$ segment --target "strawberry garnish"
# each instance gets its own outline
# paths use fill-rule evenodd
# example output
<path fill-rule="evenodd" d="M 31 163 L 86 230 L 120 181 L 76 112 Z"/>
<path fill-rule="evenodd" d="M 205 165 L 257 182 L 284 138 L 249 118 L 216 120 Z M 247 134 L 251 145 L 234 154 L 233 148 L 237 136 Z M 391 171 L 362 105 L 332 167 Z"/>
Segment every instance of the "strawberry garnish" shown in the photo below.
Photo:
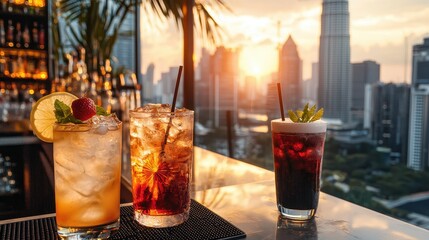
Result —
<path fill-rule="evenodd" d="M 85 121 L 92 117 L 92 116 L 96 115 L 96 106 L 93 100 L 89 98 L 84 97 L 75 100 L 72 102 L 72 106 L 73 116 L 77 119 L 82 120 L 80 121 Z"/>

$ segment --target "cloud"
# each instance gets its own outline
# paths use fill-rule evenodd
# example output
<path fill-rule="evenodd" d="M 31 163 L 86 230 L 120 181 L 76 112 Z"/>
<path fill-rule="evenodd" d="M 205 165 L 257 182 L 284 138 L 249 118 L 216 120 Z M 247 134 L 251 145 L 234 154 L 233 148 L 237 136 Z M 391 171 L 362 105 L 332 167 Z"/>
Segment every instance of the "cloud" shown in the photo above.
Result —
<path fill-rule="evenodd" d="M 249 14 L 253 16 L 265 16 L 269 15 L 274 16 L 281 16 L 287 17 L 285 13 L 300 12 L 313 7 L 322 5 L 319 0 L 298 1 L 300 0 L 290 0 L 286 1 L 282 0 L 269 0 L 271 1 L 263 0 L 236 0 L 234 1 L 228 1 L 227 3 L 233 10 L 234 14 L 239 15 L 244 13 Z"/>
<path fill-rule="evenodd" d="M 276 44 L 272 39 L 267 38 L 263 40 L 262 40 L 257 43 L 257 45 L 261 45 L 262 46 L 267 45 L 272 46 Z"/>
<path fill-rule="evenodd" d="M 427 22 L 429 19 L 429 7 L 428 7 L 411 12 L 392 13 L 375 15 L 376 16 L 367 16 L 360 18 L 355 19 L 351 22 L 352 26 L 358 28 L 373 29 L 396 28 L 414 26 L 423 26 L 427 27 Z"/>

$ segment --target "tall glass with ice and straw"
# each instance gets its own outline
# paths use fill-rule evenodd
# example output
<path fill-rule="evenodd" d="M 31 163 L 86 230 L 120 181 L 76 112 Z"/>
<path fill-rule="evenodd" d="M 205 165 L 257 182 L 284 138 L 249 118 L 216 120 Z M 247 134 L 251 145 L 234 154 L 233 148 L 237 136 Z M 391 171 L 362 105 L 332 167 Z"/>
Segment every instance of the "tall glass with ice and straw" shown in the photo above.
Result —
<path fill-rule="evenodd" d="M 171 113 L 169 105 L 150 104 L 130 112 L 130 146 L 132 171 L 133 203 L 136 221 L 145 226 L 154 227 L 171 227 L 182 223 L 188 219 L 190 207 L 190 191 L 191 169 L 193 157 L 193 134 L 194 112 L 186 109 L 177 109 Z"/>
<path fill-rule="evenodd" d="M 194 112 L 185 108 L 177 109 L 175 107 L 181 74 L 183 67 L 180 65 L 177 77 L 172 105 L 162 104 L 149 104 L 141 108 L 130 111 L 130 143 L 133 192 L 133 201 L 135 220 L 145 226 L 160 228 L 178 225 L 186 221 L 189 217 L 190 205 L 190 193 L 191 171 L 193 156 L 193 140 Z"/>

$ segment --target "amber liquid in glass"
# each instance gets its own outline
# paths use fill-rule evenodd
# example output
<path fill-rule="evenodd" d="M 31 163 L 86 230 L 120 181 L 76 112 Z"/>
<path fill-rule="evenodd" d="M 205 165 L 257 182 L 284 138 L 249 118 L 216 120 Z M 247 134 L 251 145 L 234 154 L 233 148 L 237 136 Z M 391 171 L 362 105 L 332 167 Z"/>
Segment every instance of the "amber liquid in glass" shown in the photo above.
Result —
<path fill-rule="evenodd" d="M 177 113 L 173 116 L 169 113 L 164 113 L 157 116 L 151 116 L 150 114 L 142 113 L 131 114 L 130 127 L 130 147 L 132 171 L 133 199 L 133 203 L 135 214 L 135 218 L 140 224 L 151 227 L 168 227 L 177 225 L 182 223 L 188 219 L 190 206 L 190 188 L 191 168 L 193 157 L 193 112 L 189 111 L 182 113 Z M 168 133 L 167 139 L 165 140 L 167 129 Z"/>

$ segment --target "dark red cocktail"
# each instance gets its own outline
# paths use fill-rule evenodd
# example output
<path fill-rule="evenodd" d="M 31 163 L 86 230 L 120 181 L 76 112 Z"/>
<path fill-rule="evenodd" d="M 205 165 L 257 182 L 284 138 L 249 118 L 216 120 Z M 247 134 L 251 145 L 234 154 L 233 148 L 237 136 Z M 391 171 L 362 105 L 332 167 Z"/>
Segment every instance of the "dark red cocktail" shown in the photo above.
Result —
<path fill-rule="evenodd" d="M 174 113 L 170 113 L 170 107 L 158 104 L 151 104 L 130 112 L 130 147 L 134 213 L 135 220 L 144 226 L 161 228 L 179 225 L 188 219 L 190 208 L 190 194 L 191 174 L 193 155 L 193 132 L 194 116 L 193 111 L 178 108 Z"/>
<path fill-rule="evenodd" d="M 326 123 L 322 122 L 306 123 L 295 123 L 278 121 L 279 122 L 272 121 L 272 136 L 277 202 L 279 210 L 285 217 L 297 220 L 303 220 L 310 219 L 314 214 L 317 208 L 320 188 L 320 176 L 326 128 Z"/>

